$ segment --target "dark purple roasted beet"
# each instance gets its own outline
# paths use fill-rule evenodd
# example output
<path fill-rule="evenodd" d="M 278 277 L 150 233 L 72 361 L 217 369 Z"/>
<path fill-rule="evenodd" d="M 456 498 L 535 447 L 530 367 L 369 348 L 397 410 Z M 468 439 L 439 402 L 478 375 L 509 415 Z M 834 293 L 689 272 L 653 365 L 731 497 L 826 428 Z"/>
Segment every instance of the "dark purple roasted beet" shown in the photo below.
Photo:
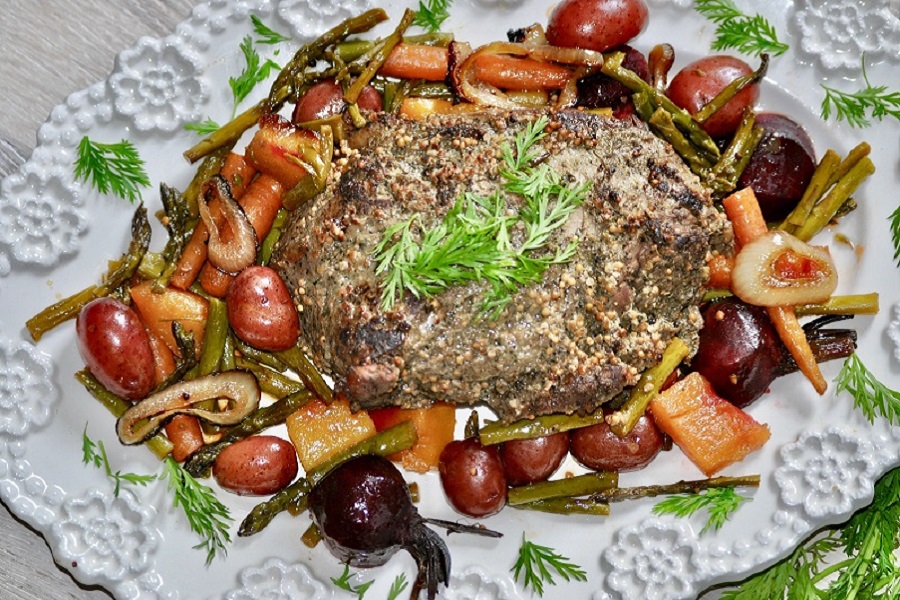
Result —
<path fill-rule="evenodd" d="M 455 523 L 422 518 L 414 506 L 406 483 L 398 469 L 389 460 L 373 455 L 365 455 L 344 462 L 329 473 L 313 488 L 308 497 L 312 518 L 322 534 L 324 542 L 333 555 L 346 564 L 356 567 L 370 567 L 384 565 L 399 549 L 404 548 L 413 556 L 418 566 L 418 575 L 412 590 L 411 598 L 419 598 L 419 591 L 425 589 L 430 600 L 436 597 L 439 585 L 448 583 L 450 571 L 450 557 L 448 548 L 441 538 L 427 526 L 426 522 L 441 526 L 455 532 L 465 532 L 496 537 L 500 535 L 490 530 Z"/>
<path fill-rule="evenodd" d="M 774 327 L 769 320 L 764 308 L 752 306 L 734 298 L 727 298 L 710 304 L 703 309 L 704 324 L 700 332 L 698 352 L 691 362 L 691 368 L 708 379 L 718 394 L 740 407 L 746 406 L 764 393 L 776 376 L 779 363 L 783 360 L 784 351 Z"/>
<path fill-rule="evenodd" d="M 634 113 L 634 109 L 631 98 L 633 92 L 623 84 L 608 76 L 601 73 L 594 73 L 578 81 L 577 105 L 587 108 L 612 108 L 614 116 L 621 119 L 629 117 Z M 638 74 L 641 78 L 649 83 L 650 75 L 647 61 L 642 53 L 629 46 L 625 45 L 617 49 L 625 53 L 622 66 Z"/>
<path fill-rule="evenodd" d="M 760 113 L 756 118 L 756 124 L 766 131 L 739 180 L 738 188 L 753 187 L 766 221 L 779 221 L 785 218 L 800 200 L 811 179 L 816 166 L 816 161 L 813 143 L 804 129 L 792 119 L 776 113 Z"/>

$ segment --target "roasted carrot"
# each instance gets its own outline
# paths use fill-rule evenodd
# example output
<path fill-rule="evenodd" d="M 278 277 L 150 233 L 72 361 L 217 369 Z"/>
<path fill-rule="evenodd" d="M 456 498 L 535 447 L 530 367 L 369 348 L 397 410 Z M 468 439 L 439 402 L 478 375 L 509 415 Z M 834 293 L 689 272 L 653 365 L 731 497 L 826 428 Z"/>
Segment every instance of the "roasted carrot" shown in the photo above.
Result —
<path fill-rule="evenodd" d="M 822 395 L 827 388 L 827 382 L 823 376 L 793 307 L 768 307 L 767 311 L 782 341 L 788 349 L 802 372 L 810 381 L 817 392 Z M 768 229 L 753 189 L 748 187 L 740 190 L 723 200 L 723 206 L 728 217 L 731 221 L 737 243 L 744 246 L 769 230 Z"/>
<path fill-rule="evenodd" d="M 565 67 L 554 63 L 540 61 L 529 58 L 523 58 L 500 54 L 483 53 L 474 58 L 474 67 L 477 78 L 487 84 L 506 90 L 561 90 L 572 76 L 572 71 Z"/>
<path fill-rule="evenodd" d="M 263 240 L 270 230 L 279 210 L 282 206 L 282 200 L 283 188 L 276 180 L 261 172 L 247 187 L 245 192 L 238 201 L 255 231 L 258 240 Z M 212 296 L 220 298 L 224 297 L 230 284 L 234 277 L 218 269 L 207 261 L 200 270 L 199 281 L 204 291 Z"/>
<path fill-rule="evenodd" d="M 175 271 L 170 281 L 170 285 L 179 289 L 185 290 L 189 288 L 197 278 L 207 258 L 207 244 L 209 233 L 204 223 L 200 222 L 195 228 L 179 260 Z M 242 155 L 235 153 L 230 153 L 219 172 L 228 182 L 231 188 L 232 194 L 236 199 L 241 197 L 255 174 L 255 170 L 251 163 Z"/>
<path fill-rule="evenodd" d="M 734 257 L 717 254 L 708 262 L 709 274 L 708 287 L 712 289 L 730 289 L 731 285 L 731 277 L 734 265 Z"/>
<path fill-rule="evenodd" d="M 444 81 L 448 75 L 448 49 L 444 47 L 401 43 L 395 46 L 379 70 L 380 75 L 403 79 L 433 81 Z"/>
<path fill-rule="evenodd" d="M 152 331 L 148 329 L 151 349 L 154 359 L 154 385 L 158 386 L 165 382 L 168 377 L 174 372 L 177 366 L 174 355 L 164 341 Z"/>
<path fill-rule="evenodd" d="M 190 415 L 175 415 L 164 427 L 167 436 L 173 445 L 172 456 L 175 461 L 182 462 L 204 445 L 202 428 L 198 419 Z"/>

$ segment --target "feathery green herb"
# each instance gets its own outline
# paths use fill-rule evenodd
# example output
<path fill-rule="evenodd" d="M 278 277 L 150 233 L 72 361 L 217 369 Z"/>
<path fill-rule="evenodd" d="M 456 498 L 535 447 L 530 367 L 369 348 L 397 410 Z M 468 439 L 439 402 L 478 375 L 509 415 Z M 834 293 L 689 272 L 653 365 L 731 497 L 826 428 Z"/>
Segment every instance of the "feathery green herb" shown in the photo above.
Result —
<path fill-rule="evenodd" d="M 587 581 L 587 576 L 585 571 L 566 557 L 558 553 L 554 549 L 528 541 L 523 534 L 522 543 L 519 550 L 519 554 L 513 569 L 515 580 L 519 580 L 521 575 L 524 587 L 531 587 L 539 596 L 543 595 L 545 583 L 551 585 L 556 584 L 551 570 L 567 581 Z"/>
<path fill-rule="evenodd" d="M 710 529 L 719 530 L 730 517 L 748 498 L 736 493 L 734 487 L 724 487 L 722 488 L 711 488 L 695 494 L 681 494 L 672 496 L 663 500 L 655 505 L 652 510 L 656 515 L 670 514 L 684 518 L 692 516 L 702 510 L 706 510 L 708 517 L 707 521 L 700 533 L 701 535 Z"/>
<path fill-rule="evenodd" d="M 365 594 L 374 583 L 374 579 L 369 581 L 354 585 L 352 581 L 349 566 L 345 565 L 344 570 L 341 576 L 331 578 L 332 583 L 338 588 L 348 592 L 357 596 L 357 600 L 363 600 Z"/>
<path fill-rule="evenodd" d="M 397 600 L 402 592 L 408 587 L 408 584 L 405 573 L 401 573 L 396 576 L 389 590 L 388 595 L 386 600 Z"/>
<path fill-rule="evenodd" d="M 123 483 L 135 485 L 145 486 L 158 478 L 154 475 L 142 475 L 131 473 L 122 473 L 121 470 L 113 472 L 109 462 L 106 450 L 102 440 L 95 441 L 91 440 L 87 433 L 87 426 L 86 424 L 82 437 L 82 442 L 83 460 L 84 464 L 92 464 L 97 468 L 104 470 L 106 476 L 112 480 L 115 484 L 114 493 L 115 498 L 119 496 L 121 486 Z"/>
<path fill-rule="evenodd" d="M 232 519 L 228 508 L 218 499 L 210 488 L 198 482 L 170 456 L 163 461 L 164 469 L 163 477 L 168 480 L 168 489 L 174 493 L 174 506 L 181 508 L 187 517 L 192 530 L 203 538 L 203 542 L 194 547 L 200 549 L 205 549 L 207 553 L 206 564 L 210 564 L 219 550 L 226 554 L 226 544 L 230 542 L 229 523 Z"/>
<path fill-rule="evenodd" d="M 789 49 L 788 45 L 779 41 L 776 30 L 763 16 L 757 15 L 750 16 L 743 13 L 738 9 L 732 0 L 696 0 L 695 7 L 699 13 L 717 25 L 715 37 L 711 46 L 713 50 L 735 49 L 742 53 L 757 56 L 764 53 L 774 56 L 782 55 Z"/>
<path fill-rule="evenodd" d="M 272 71 L 278 71 L 282 68 L 270 59 L 262 63 L 259 55 L 253 46 L 252 36 L 246 35 L 240 45 L 245 61 L 245 66 L 240 76 L 229 78 L 229 85 L 232 91 L 234 99 L 233 113 L 236 113 L 237 107 L 252 91 L 258 84 L 267 79 Z"/>
<path fill-rule="evenodd" d="M 894 248 L 894 260 L 900 268 L 900 205 L 889 216 L 892 241 Z"/>
<path fill-rule="evenodd" d="M 831 598 L 846 600 L 885 598 L 897 598 L 900 591 L 900 570 L 894 552 L 900 544 L 900 469 L 893 469 L 876 484 L 873 504 L 857 512 L 846 524 L 828 528 L 796 549 L 788 558 L 763 572 L 746 580 L 736 588 L 723 593 L 722 600 L 755 600 L 761 598 L 780 600 Z M 846 558 L 835 562 L 833 552 L 841 550 Z"/>
<path fill-rule="evenodd" d="M 414 14 L 413 25 L 423 28 L 427 31 L 431 32 L 435 32 L 439 31 L 444 22 L 449 16 L 449 6 L 452 0 L 420 0 L 418 8 Z"/>
<path fill-rule="evenodd" d="M 900 425 L 900 392 L 892 390 L 879 381 L 875 377 L 862 362 L 858 356 L 854 353 L 846 359 L 835 381 L 836 385 L 836 393 L 843 391 L 849 392 L 854 400 L 854 405 L 861 410 L 868 420 L 873 423 L 877 415 L 886 419 L 893 425 Z"/>
<path fill-rule="evenodd" d="M 103 143 L 95 142 L 84 136 L 79 144 L 74 167 L 74 175 L 77 180 L 91 183 L 97 191 L 103 194 L 111 193 L 132 203 L 141 199 L 140 187 L 149 187 L 150 181 L 144 167 L 145 163 L 141 158 L 136 148 L 131 142 L 124 139 L 117 143 Z"/>
<path fill-rule="evenodd" d="M 259 37 L 254 41 L 259 44 L 275 45 L 292 40 L 291 38 L 273 30 L 264 24 L 259 17 L 255 15 L 251 15 L 251 21 L 253 25 L 254 31 Z"/>
<path fill-rule="evenodd" d="M 194 132 L 200 135 L 205 136 L 210 134 L 220 129 L 220 125 L 215 121 L 208 117 L 207 119 L 200 122 L 188 123 L 183 126 L 185 130 Z"/>
<path fill-rule="evenodd" d="M 515 152 L 506 144 L 503 149 L 505 168 L 501 174 L 504 180 L 503 188 L 506 193 L 522 195 L 524 203 L 517 215 L 508 214 L 505 194 L 499 191 L 488 198 L 469 193 L 462 194 L 437 226 L 419 233 L 420 241 L 414 241 L 413 226 L 419 219 L 418 215 L 389 227 L 375 250 L 376 272 L 382 279 L 381 309 L 388 310 L 408 291 L 417 297 L 431 296 L 448 288 L 483 280 L 491 286 L 480 308 L 490 318 L 496 318 L 509 302 L 520 286 L 538 282 L 551 265 L 570 261 L 577 247 L 577 238 L 550 254 L 538 254 L 547 244 L 552 233 L 564 225 L 572 212 L 582 204 L 589 189 L 589 183 L 568 188 L 547 165 L 530 166 L 538 154 L 534 145 L 543 138 L 548 119 L 542 116 L 515 136 Z M 522 242 L 514 246 L 511 232 L 515 226 L 523 229 Z"/>
<path fill-rule="evenodd" d="M 825 94 L 821 108 L 821 115 L 824 120 L 829 119 L 833 113 L 838 121 L 844 120 L 852 127 L 862 128 L 871 125 L 871 119 L 883 120 L 884 116 L 890 116 L 900 121 L 900 91 L 889 91 L 886 85 L 873 86 L 868 78 L 865 63 L 865 57 L 863 57 L 862 68 L 862 74 L 865 87 L 855 92 L 844 92 L 822 84 Z"/>

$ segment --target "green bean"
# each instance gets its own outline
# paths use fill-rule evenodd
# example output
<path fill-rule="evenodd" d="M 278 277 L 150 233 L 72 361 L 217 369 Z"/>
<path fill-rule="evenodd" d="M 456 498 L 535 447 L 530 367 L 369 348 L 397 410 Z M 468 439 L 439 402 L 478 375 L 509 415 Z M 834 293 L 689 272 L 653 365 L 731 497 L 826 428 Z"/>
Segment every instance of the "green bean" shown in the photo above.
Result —
<path fill-rule="evenodd" d="M 706 178 L 707 173 L 712 166 L 711 162 L 697 150 L 691 142 L 676 126 L 671 113 L 660 107 L 655 110 L 647 121 L 654 131 L 672 145 L 675 150 L 685 161 L 694 173 L 701 177 Z"/>
<path fill-rule="evenodd" d="M 707 183 L 713 189 L 718 192 L 724 194 L 734 190 L 741 175 L 765 133 L 763 129 L 755 126 L 755 113 L 749 107 L 743 114 L 738 127 L 731 141 L 719 161 L 710 171 Z"/>
<path fill-rule="evenodd" d="M 226 332 L 225 339 L 225 343 L 220 364 L 220 370 L 224 371 L 233 370 L 236 368 L 235 346 L 235 337 L 230 329 Z"/>
<path fill-rule="evenodd" d="M 879 293 L 832 296 L 823 303 L 794 306 L 797 316 L 818 315 L 870 315 L 877 314 L 879 310 Z"/>
<path fill-rule="evenodd" d="M 264 365 L 280 372 L 285 372 L 290 367 L 272 353 L 256 349 L 249 345 L 235 335 L 234 340 L 235 346 L 238 352 L 245 357 L 259 364 Z"/>
<path fill-rule="evenodd" d="M 413 11 L 406 9 L 398 25 L 393 32 L 383 40 L 375 44 L 374 48 L 365 56 L 368 58 L 366 68 L 356 79 L 344 93 L 344 101 L 351 105 L 355 104 L 364 88 L 375 75 L 384 63 L 395 46 L 402 41 L 403 34 L 413 21 L 414 15 Z"/>
<path fill-rule="evenodd" d="M 262 391 L 278 398 L 306 389 L 303 383 L 290 378 L 272 369 L 257 363 L 245 357 L 239 357 L 235 359 L 236 367 L 251 371 L 256 378 Z"/>
<path fill-rule="evenodd" d="M 411 422 L 407 421 L 385 430 L 339 453 L 276 494 L 268 500 L 254 507 L 240 525 L 238 531 L 238 536 L 245 537 L 257 533 L 266 527 L 278 513 L 286 510 L 294 514 L 298 514 L 307 508 L 307 496 L 313 486 L 317 483 L 332 469 L 343 462 L 365 454 L 374 454 L 385 456 L 412 447 L 416 440 L 415 426 Z"/>
<path fill-rule="evenodd" d="M 751 85 L 759 83 L 764 78 L 768 68 L 769 62 L 769 55 L 764 53 L 761 56 L 761 63 L 759 68 L 751 74 L 740 77 L 734 80 L 721 91 L 716 96 L 693 115 L 694 120 L 700 124 L 704 123 L 723 107 L 742 90 Z"/>
<path fill-rule="evenodd" d="M 516 439 L 525 439 L 548 436 L 555 433 L 593 425 L 604 421 L 604 414 L 602 408 L 592 413 L 585 415 L 569 415 L 557 414 L 541 416 L 530 419 L 525 419 L 508 424 L 497 422 L 490 423 L 482 428 L 479 434 L 480 440 L 483 445 L 492 445 Z"/>
<path fill-rule="evenodd" d="M 554 498 L 561 498 L 587 496 L 618 486 L 618 474 L 614 472 L 593 472 L 581 475 L 554 480 L 540 482 L 522 486 L 510 488 L 507 495 L 507 504 L 511 506 L 523 505 Z"/>
<path fill-rule="evenodd" d="M 369 40 L 352 39 L 354 40 L 347 40 L 336 45 L 335 52 L 344 62 L 351 62 L 357 60 L 372 50 L 376 43 L 375 41 Z M 408 36 L 403 36 L 402 43 L 409 44 L 439 46 L 444 47 L 449 45 L 453 40 L 453 34 L 437 32 Z"/>
<path fill-rule="evenodd" d="M 598 502 L 616 502 L 658 496 L 691 493 L 695 494 L 711 488 L 734 487 L 760 487 L 760 475 L 751 475 L 749 476 L 723 476 L 702 480 L 682 481 L 672 484 L 643 486 L 608 489 L 592 494 L 591 499 Z"/>
<path fill-rule="evenodd" d="M 673 338 L 663 353 L 660 363 L 644 372 L 636 385 L 632 388 L 629 398 L 619 410 L 611 414 L 606 418 L 611 430 L 620 437 L 625 437 L 631 431 L 645 411 L 650 402 L 659 392 L 664 382 L 678 366 L 690 353 L 689 347 L 679 338 Z"/>
<path fill-rule="evenodd" d="M 875 165 L 867 155 L 854 165 L 841 179 L 837 181 L 831 189 L 813 209 L 803 225 L 798 228 L 792 233 L 798 238 L 804 241 L 808 241 L 829 224 L 850 196 L 865 179 L 875 171 Z"/>
<path fill-rule="evenodd" d="M 215 372 L 221 369 L 220 365 L 222 360 L 229 330 L 229 326 L 225 302 L 219 298 L 209 297 L 208 317 L 205 325 L 202 348 L 199 364 L 199 375 L 204 376 Z"/>
<path fill-rule="evenodd" d="M 75 377 L 99 403 L 117 418 L 121 417 L 132 404 L 117 396 L 105 388 L 88 370 L 84 369 L 75 373 Z M 158 433 L 147 439 L 144 443 L 161 461 L 171 453 L 173 447 L 171 443 L 164 435 Z"/>
<path fill-rule="evenodd" d="M 514 508 L 557 514 L 570 515 L 586 515 L 607 516 L 610 512 L 609 504 L 604 502 L 599 502 L 589 498 L 551 498 L 543 500 L 514 506 Z"/>
<path fill-rule="evenodd" d="M 258 409 L 238 424 L 227 430 L 219 441 L 204 446 L 191 455 L 184 464 L 184 469 L 194 477 L 208 477 L 212 466 L 219 454 L 227 447 L 236 442 L 274 426 L 283 424 L 289 416 L 312 399 L 312 394 L 305 389 L 278 400 L 272 404 Z"/>
<path fill-rule="evenodd" d="M 669 98 L 659 92 L 652 86 L 635 73 L 621 65 L 625 54 L 621 52 L 613 52 L 604 55 L 604 63 L 600 71 L 618 81 L 634 92 L 644 92 L 650 100 L 653 106 L 662 108 L 671 114 L 674 122 L 686 134 L 698 151 L 712 164 L 718 161 L 720 153 L 714 141 L 693 118 L 688 112 L 674 104 Z"/>
<path fill-rule="evenodd" d="M 43 334 L 60 324 L 77 316 L 83 307 L 94 299 L 109 295 L 132 278 L 149 246 L 151 232 L 146 209 L 142 206 L 136 210 L 131 223 L 132 240 L 127 251 L 111 268 L 100 284 L 91 286 L 53 304 L 26 321 L 26 326 L 35 341 L 39 341 Z"/>
<path fill-rule="evenodd" d="M 307 358 L 303 352 L 296 346 L 288 350 L 275 353 L 276 358 L 292 369 L 300 378 L 304 383 L 308 389 L 312 390 L 323 402 L 330 403 L 333 398 L 333 393 L 315 367 Z"/>

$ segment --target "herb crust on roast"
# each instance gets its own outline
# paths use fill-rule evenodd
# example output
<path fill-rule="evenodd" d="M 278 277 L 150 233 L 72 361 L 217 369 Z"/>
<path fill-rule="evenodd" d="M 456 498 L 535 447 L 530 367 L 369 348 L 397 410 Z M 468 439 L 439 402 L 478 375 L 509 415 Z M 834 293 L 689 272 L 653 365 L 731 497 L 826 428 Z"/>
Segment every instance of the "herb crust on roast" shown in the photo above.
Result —
<path fill-rule="evenodd" d="M 695 349 L 701 321 L 698 309 L 708 275 L 707 262 L 712 253 L 731 252 L 731 226 L 713 205 L 710 195 L 667 143 L 658 139 L 640 123 L 619 121 L 579 111 L 522 111 L 479 111 L 412 122 L 382 113 L 344 145 L 324 191 L 294 212 L 271 261 L 290 288 L 301 314 L 301 348 L 356 408 L 419 407 L 440 401 L 461 405 L 484 403 L 504 421 L 555 413 L 591 412 L 635 384 L 643 371 L 657 363 L 670 340 L 678 336 Z M 545 114 L 551 119 L 537 148 L 541 161 L 572 185 L 591 183 L 584 201 L 550 237 L 544 250 L 550 255 L 577 239 L 577 250 L 567 262 L 550 266 L 539 282 L 520 288 L 499 315 L 487 317 L 482 307 L 490 284 L 477 280 L 425 298 L 406 293 L 388 309 L 382 309 L 382 284 L 374 256 L 389 227 L 414 218 L 410 232 L 416 238 L 438 225 L 464 191 L 487 197 L 502 188 L 503 150 L 530 123 Z M 522 197 L 507 194 L 509 211 L 522 205 Z"/>

